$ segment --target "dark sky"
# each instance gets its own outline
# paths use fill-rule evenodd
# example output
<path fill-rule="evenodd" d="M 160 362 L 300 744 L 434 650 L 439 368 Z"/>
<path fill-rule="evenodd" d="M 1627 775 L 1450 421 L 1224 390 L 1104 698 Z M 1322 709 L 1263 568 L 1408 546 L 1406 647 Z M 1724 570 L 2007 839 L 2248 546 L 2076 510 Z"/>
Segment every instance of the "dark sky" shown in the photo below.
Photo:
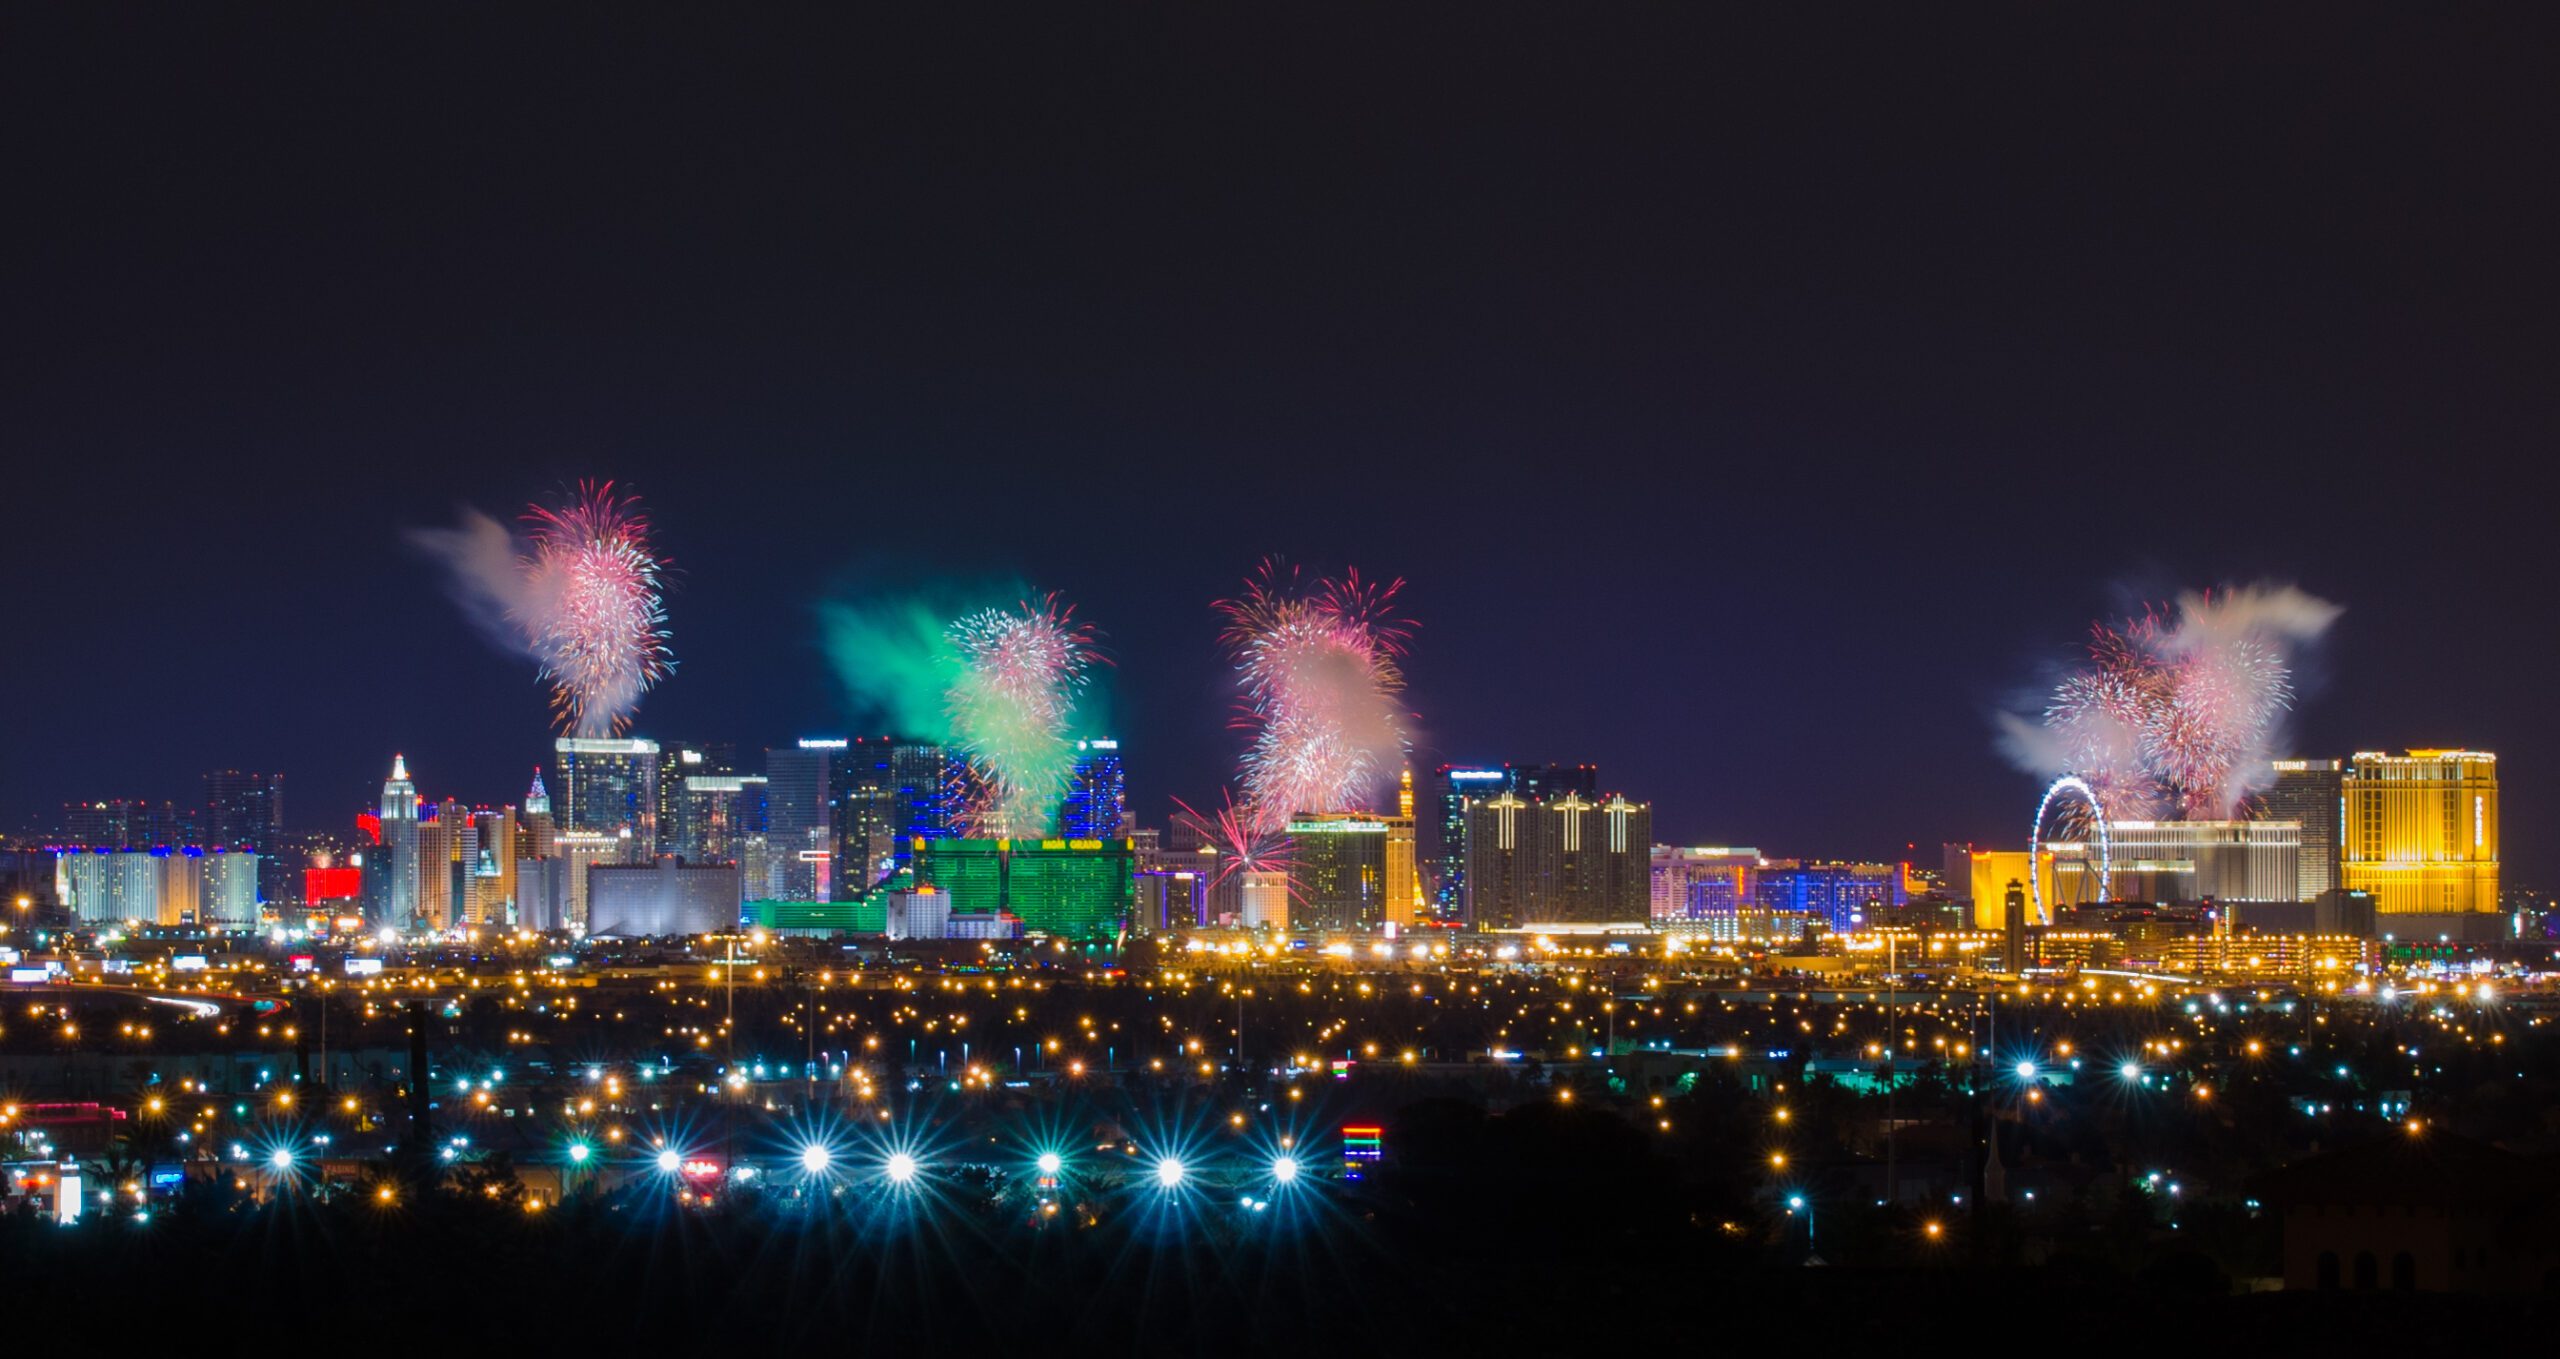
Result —
<path fill-rule="evenodd" d="M 396 747 L 431 795 L 511 799 L 548 739 L 531 667 L 479 642 L 401 536 L 470 504 L 503 515 L 574 477 L 616 477 L 646 496 L 682 577 L 670 603 L 681 671 L 643 707 L 644 733 L 758 745 L 852 725 L 814 640 L 813 605 L 943 578 L 1016 577 L 1065 592 L 1108 634 L 1111 696 L 1143 815 L 1216 789 L 1237 750 L 1207 605 L 1268 554 L 1410 578 L 1412 700 L 1432 749 L 1460 759 L 1583 759 L 1656 808 L 1661 838 L 1837 856 L 2023 835 L 2036 786 L 1996 756 L 1985 716 L 2125 595 L 2272 577 L 2344 603 L 2300 723 L 2306 751 L 2469 743 L 2504 755 L 2512 877 L 2549 876 L 2555 792 L 2550 457 L 2560 426 L 2560 101 L 2549 7 L 2375 16 L 2353 7 L 1469 5 L 904 7 L 907 18 L 748 19 L 725 7 L 341 8 L 286 26 L 222 11 L 29 5 L 0 27 L 0 425 L 11 643 L 0 657 L 0 810 L 16 825 L 66 798 L 128 793 L 193 801 L 204 768 L 282 767 L 297 824 L 334 823 L 372 797 Z"/>

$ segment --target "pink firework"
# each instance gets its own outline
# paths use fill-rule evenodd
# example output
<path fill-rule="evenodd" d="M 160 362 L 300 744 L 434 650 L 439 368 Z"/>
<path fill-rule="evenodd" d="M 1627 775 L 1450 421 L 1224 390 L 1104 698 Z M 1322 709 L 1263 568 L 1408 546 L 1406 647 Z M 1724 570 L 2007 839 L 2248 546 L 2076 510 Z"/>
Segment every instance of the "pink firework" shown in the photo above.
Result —
<path fill-rule="evenodd" d="M 640 696 L 673 668 L 660 587 L 661 563 L 649 552 L 647 523 L 634 496 L 615 496 L 613 483 L 581 483 L 575 498 L 557 509 L 536 505 L 527 512 L 530 544 L 523 566 L 530 587 L 516 617 L 553 690 L 553 711 L 565 730 L 580 736 L 606 736 L 626 728 Z"/>
<path fill-rule="evenodd" d="M 1230 795 L 1214 815 L 1204 814 L 1178 799 L 1174 800 L 1181 813 L 1176 820 L 1196 831 L 1205 845 L 1216 852 L 1219 859 L 1211 879 L 1211 887 L 1220 886 L 1242 874 L 1263 873 L 1290 875 L 1296 866 L 1291 838 L 1259 828 L 1249 808 L 1237 804 Z"/>
<path fill-rule="evenodd" d="M 2147 761 L 2149 733 L 2166 698 L 2166 673 L 2153 661 L 2150 649 L 2158 637 L 2157 619 L 2149 614 L 2121 625 L 2094 623 L 2090 629 L 2089 667 L 2062 680 L 2047 711 L 2047 725 L 2061 737 L 2069 769 L 2089 784 L 2110 817 L 2122 820 L 2157 820 L 2172 796 Z M 2066 814 L 2075 821 L 2086 820 L 2088 809 L 2074 801 Z"/>
<path fill-rule="evenodd" d="M 2061 737 L 2073 771 L 2092 784 L 2110 819 L 2144 820 L 2171 813 L 2192 820 L 2230 816 L 2246 794 L 2250 767 L 2262 756 L 2276 722 L 2293 701 L 2289 666 L 2256 607 L 2262 596 L 2250 595 L 2237 605 L 2211 594 L 2182 598 L 2172 626 L 2159 608 L 2119 624 L 2092 625 L 2089 666 L 2060 683 L 2046 713 L 2047 726 Z"/>
<path fill-rule="evenodd" d="M 1399 665 L 1414 624 L 1393 612 L 1401 580 L 1380 586 L 1353 572 L 1309 584 L 1267 560 L 1239 597 L 1215 605 L 1227 621 L 1221 637 L 1238 670 L 1242 698 L 1236 725 L 1253 734 L 1243 771 L 1244 805 L 1252 825 L 1265 832 L 1277 830 L 1293 812 L 1365 809 L 1389 762 L 1401 755 L 1406 743 L 1405 716 L 1396 700 L 1404 685 Z"/>

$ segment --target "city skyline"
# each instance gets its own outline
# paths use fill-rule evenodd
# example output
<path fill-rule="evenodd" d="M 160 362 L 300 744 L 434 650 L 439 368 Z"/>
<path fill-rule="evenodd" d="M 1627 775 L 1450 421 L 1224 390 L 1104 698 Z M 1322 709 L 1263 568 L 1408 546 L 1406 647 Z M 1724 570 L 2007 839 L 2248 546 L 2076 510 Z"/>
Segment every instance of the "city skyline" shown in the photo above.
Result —
<path fill-rule="evenodd" d="M 2424 1352 L 2560 1289 L 2560 741 L 2544 467 L 2560 434 L 2558 8 L 1471 4 L 1357 6 L 16 8 L 1 25 L 0 574 L 16 600 L 0 677 L 0 1266 L 39 1337 L 156 1350 L 246 1326 L 395 1354 L 505 1338 L 540 1352 L 1446 1353 L 1916 1350 L 1971 1336 L 2164 1342 L 2097 1319 L 2163 1317 L 2190 1349 Z"/>
<path fill-rule="evenodd" d="M 1102 633 L 1111 712 L 1143 823 L 1226 783 L 1238 752 L 1209 603 L 1268 556 L 1407 579 L 1419 760 L 1588 759 L 1661 810 L 1665 838 L 1868 852 L 2005 833 L 2037 790 L 1993 754 L 1989 715 L 2047 684 L 2088 621 L 2185 589 L 2276 579 L 2342 604 L 2283 754 L 2462 745 L 2508 752 L 2515 821 L 2546 815 L 2560 727 L 2536 689 L 2560 644 L 2483 584 L 2538 579 L 2539 507 L 2513 490 L 2549 442 L 2547 312 L 2560 264 L 2510 223 L 2549 219 L 2540 124 L 2506 115 L 2529 43 L 2436 45 L 2358 29 L 2356 62 L 2302 63 L 2275 29 L 2230 34 L 2229 66 L 2191 72 L 2183 38 L 2084 13 L 2068 80 L 1998 23 L 1875 16 L 1893 36 L 1811 67 L 1718 39 L 1720 19 L 1656 14 L 1657 41 L 1595 45 L 1569 24 L 1432 89 L 1367 79 L 1331 98 L 1291 81 L 1149 83 L 1135 106 L 1111 105 L 1049 30 L 981 34 L 1017 78 L 927 78 L 865 40 L 749 43 L 772 73 L 734 101 L 656 87 L 613 37 L 521 15 L 508 63 L 425 35 L 384 68 L 207 27 L 64 84 L 69 67 L 26 70 L 28 98 L 85 113 L 25 155 L 35 194 L 9 229 L 20 259 L 5 438 L 27 513 L 0 540 L 0 570 L 48 605 L 0 693 L 29 739 L 0 768 L 6 825 L 73 796 L 184 796 L 209 768 L 283 769 L 297 820 L 364 799 L 394 749 L 452 788 L 502 796 L 550 735 L 526 665 L 478 641 L 402 536 L 610 478 L 651 505 L 677 669 L 641 705 L 639 729 L 673 740 L 865 731 L 820 651 L 816 609 L 956 580 L 1064 590 Z M 633 112 L 608 128 L 564 117 L 540 57 L 594 41 L 593 102 Z M 1224 45 L 1179 26 L 1130 39 L 1177 69 L 1220 69 Z M 442 54 L 481 71 L 468 124 L 443 118 Z M 2379 132 L 2357 60 L 2419 89 Z M 1428 24 L 1403 18 L 1372 32 L 1385 61 L 1438 51 Z M 761 145 L 782 165 L 861 166 L 825 176 L 740 169 L 724 148 Z M 1036 132 L 1058 107 L 1096 135 L 1065 152 Z M 2519 837 L 2519 875 L 2549 882 L 2548 850 Z M 326 239 L 330 288 L 310 286 L 310 241 Z M 2271 87 L 2303 117 L 2259 117 Z M 1674 75 L 1655 53 L 1712 53 Z M 1247 62 L 1276 81 L 1286 49 Z M 234 76 L 274 99 L 224 98 Z"/>

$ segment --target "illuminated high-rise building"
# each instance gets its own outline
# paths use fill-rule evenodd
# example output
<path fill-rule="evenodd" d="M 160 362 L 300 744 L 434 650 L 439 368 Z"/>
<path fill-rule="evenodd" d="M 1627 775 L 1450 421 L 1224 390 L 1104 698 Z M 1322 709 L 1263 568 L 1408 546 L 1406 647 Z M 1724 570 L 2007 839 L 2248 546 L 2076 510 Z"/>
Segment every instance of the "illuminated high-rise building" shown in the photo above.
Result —
<path fill-rule="evenodd" d="M 1153 867 L 1141 867 L 1137 874 L 1137 913 L 1131 928 L 1138 933 L 1188 929 L 1200 923 L 1206 902 L 1207 879 L 1199 868 L 1176 860 L 1163 860 Z"/>
<path fill-rule="evenodd" d="M 654 740 L 562 737 L 555 742 L 555 757 L 563 785 L 557 822 L 560 829 L 602 833 L 620 845 L 623 862 L 646 863 L 656 855 L 659 799 L 660 747 Z"/>
<path fill-rule="evenodd" d="M 586 929 L 589 919 L 588 870 L 595 865 L 619 862 L 619 840 L 599 832 L 563 831 L 557 836 L 555 856 L 543 865 L 548 879 L 545 895 L 549 904 L 549 913 L 541 928 Z"/>
<path fill-rule="evenodd" d="M 1233 875 L 1237 905 L 1236 923 L 1248 929 L 1286 930 L 1292 927 L 1290 874 L 1276 869 L 1250 869 Z"/>
<path fill-rule="evenodd" d="M 766 829 L 769 853 L 777 857 L 781 879 L 772 887 L 782 899 L 807 901 L 832 899 L 834 842 L 832 807 L 835 763 L 851 743 L 845 738 L 802 738 L 792 747 L 769 748 L 766 752 Z"/>
<path fill-rule="evenodd" d="M 2293 902 L 2300 883 L 2300 826 L 2290 820 L 2114 821 L 2108 823 L 2110 874 L 2102 896 L 2096 844 L 2086 841 L 2047 841 L 2050 859 L 2036 863 L 2029 907 L 2039 923 L 2052 923 L 2055 911 L 2118 902 L 2191 905 L 2206 902 Z"/>
<path fill-rule="evenodd" d="M 1292 862 L 1287 875 L 1289 927 L 1309 931 L 1367 931 L 1392 922 L 1400 926 L 1413 924 L 1416 885 L 1412 818 L 1353 812 L 1299 815 L 1288 823 Z"/>
<path fill-rule="evenodd" d="M 1779 860 L 1762 863 L 1754 874 L 1757 908 L 1767 919 L 1800 929 L 1805 922 L 1819 922 L 1834 932 L 1854 932 L 1874 923 L 1884 909 L 1901 905 L 1905 899 L 1900 865 Z"/>
<path fill-rule="evenodd" d="M 1387 849 L 1387 920 L 1400 929 L 1410 927 L 1432 914 L 1421 872 L 1413 770 L 1408 765 L 1400 771 L 1397 815 L 1389 821 Z"/>
<path fill-rule="evenodd" d="M 383 899 L 386 923 L 404 929 L 412 927 L 420 909 L 422 869 L 418 835 L 421 800 L 405 766 L 405 756 L 396 753 L 394 767 L 384 785 L 379 805 L 381 843 L 379 848 L 388 882 Z"/>
<path fill-rule="evenodd" d="M 959 756 L 939 744 L 915 741 L 892 742 L 890 776 L 896 802 L 896 851 L 901 868 L 908 866 L 915 841 L 944 838 L 953 832 L 949 794 Z"/>
<path fill-rule="evenodd" d="M 905 754 L 914 744 L 883 737 L 854 737 L 844 743 L 829 764 L 829 799 L 832 846 L 832 900 L 863 901 L 877 892 L 905 860 L 912 833 L 901 830 L 912 816 L 913 799 L 906 784 Z"/>
<path fill-rule="evenodd" d="M 1509 775 L 1500 767 L 1443 765 L 1436 770 L 1430 816 L 1421 821 L 1419 852 L 1432 885 L 1430 898 L 1435 918 L 1453 921 L 1463 917 L 1468 856 L 1468 808 L 1473 801 L 1489 798 L 1507 786 Z"/>
<path fill-rule="evenodd" d="M 146 925 L 248 926 L 257 922 L 258 854 L 247 852 L 162 847 L 144 850 L 66 851 L 57 857 L 57 895 L 76 920 L 93 926 L 131 920 Z"/>
<path fill-rule="evenodd" d="M 1553 924 L 1644 924 L 1651 916 L 1651 807 L 1616 796 L 1597 802 L 1572 790 L 1552 799 L 1535 799 L 1507 790 L 1470 807 L 1468 818 L 1467 921 L 1478 929 L 1512 929 Z"/>
<path fill-rule="evenodd" d="M 279 902 L 299 898 L 296 856 L 287 855 L 282 811 L 283 775 L 227 770 L 205 774 L 202 842 L 206 847 L 252 851 L 260 856 L 260 899 Z"/>
<path fill-rule="evenodd" d="M 512 923 L 519 896 L 518 841 L 524 837 L 515 807 L 504 806 L 494 809 L 476 809 L 470 814 L 476 833 L 476 857 L 471 906 L 466 918 L 471 925 L 502 926 Z"/>
<path fill-rule="evenodd" d="M 667 798 L 668 814 L 662 825 L 661 848 L 691 863 L 743 863 L 743 843 L 756 826 L 761 807 L 765 777 L 695 772 L 683 775 L 676 790 Z M 672 837 L 663 831 L 672 825 Z"/>
<path fill-rule="evenodd" d="M 416 847 L 418 899 L 417 908 L 418 922 L 429 930 L 443 930 L 452 923 L 452 863 L 454 840 L 451 825 L 442 819 L 443 804 L 423 803 L 416 827 Z"/>
<path fill-rule="evenodd" d="M 2029 882 L 2031 870 L 2043 884 L 2054 883 L 2056 855 L 2050 847 L 2036 856 L 2031 867 L 2029 851 L 1969 849 L 1968 890 L 1974 929 L 1996 931 L 2005 928 L 2006 892 L 2009 881 Z M 2050 925 L 2052 905 L 2097 904 L 2092 874 L 2088 900 L 2082 903 L 2066 896 L 2049 898 L 2045 914 L 2032 919 L 2029 923 Z"/>
<path fill-rule="evenodd" d="M 1419 868 L 1426 881 L 1431 915 L 1453 922 L 1464 917 L 1469 866 L 1469 808 L 1506 790 L 1534 802 L 1552 801 L 1570 794 L 1589 800 L 1598 799 L 1596 766 L 1588 764 L 1507 763 L 1499 767 L 1440 765 L 1433 785 L 1431 815 L 1417 819 Z"/>
<path fill-rule="evenodd" d="M 682 743 L 661 742 L 658 759 L 656 823 L 658 853 L 685 856 L 685 847 L 694 837 L 693 828 L 687 824 L 688 803 L 684 796 L 688 775 L 708 772 L 705 754 L 700 748 Z"/>
<path fill-rule="evenodd" d="M 271 855 L 281 848 L 283 838 L 282 775 L 226 770 L 204 774 L 204 843 L 209 847 L 252 850 Z"/>
<path fill-rule="evenodd" d="M 2300 826 L 2299 884 L 2295 901 L 2312 901 L 2341 883 L 2345 814 L 2344 762 L 2334 759 L 2287 759 L 2273 762 L 2273 781 L 2260 797 L 2267 820 L 2290 821 Z"/>
<path fill-rule="evenodd" d="M 520 817 L 521 832 L 517 838 L 517 856 L 521 859 L 545 859 L 553 857 L 558 826 L 552 811 L 551 801 L 544 785 L 540 769 L 536 767 L 533 772 Z"/>
<path fill-rule="evenodd" d="M 1119 743 L 1116 739 L 1079 740 L 1069 790 L 1060 812 L 1059 834 L 1070 839 L 1107 839 L 1125 836 L 1128 829 L 1127 793 Z"/>
<path fill-rule="evenodd" d="M 761 880 L 784 899 L 849 901 L 866 898 L 911 864 L 913 844 L 950 835 L 948 796 L 958 759 L 937 744 L 885 737 L 802 738 L 794 748 L 767 750 L 761 825 L 772 867 Z M 760 879 L 751 865 L 750 883 Z"/>
<path fill-rule="evenodd" d="M 445 930 L 479 922 L 480 904 L 476 898 L 482 887 L 479 826 L 472 813 L 454 798 L 427 807 L 417 823 L 419 873 L 419 914 L 430 929 Z"/>
<path fill-rule="evenodd" d="M 1708 933 L 1719 939 L 1740 939 L 1742 922 L 1758 901 L 1756 874 L 1763 860 L 1756 849 L 1744 847 L 1657 847 L 1651 851 L 1650 909 L 1655 922 L 1708 922 Z"/>
<path fill-rule="evenodd" d="M 2490 917 L 2499 911 L 2499 811 L 2496 757 L 2491 753 L 2420 748 L 2399 756 L 2367 751 L 2354 755 L 2343 783 L 2344 814 L 2341 886 L 2372 896 L 2379 930 L 2402 935 L 2443 932 L 2435 922 L 2403 920 L 2396 931 L 2394 917 Z M 2480 929 L 2476 922 L 2449 922 L 2470 932 Z"/>
<path fill-rule="evenodd" d="M 948 894 L 953 915 L 1010 915 L 1019 919 L 1025 931 L 1078 939 L 1107 938 L 1126 928 L 1135 900 L 1135 853 L 1128 840 L 1006 840 L 945 837 L 912 845 L 918 885 Z"/>

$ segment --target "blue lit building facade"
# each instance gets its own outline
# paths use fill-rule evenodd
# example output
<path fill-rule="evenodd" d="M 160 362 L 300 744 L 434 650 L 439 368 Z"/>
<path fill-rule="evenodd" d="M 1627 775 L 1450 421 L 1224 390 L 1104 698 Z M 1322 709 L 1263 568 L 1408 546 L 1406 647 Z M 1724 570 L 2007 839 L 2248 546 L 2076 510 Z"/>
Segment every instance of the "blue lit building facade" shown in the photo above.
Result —
<path fill-rule="evenodd" d="M 1903 879 L 1898 865 L 1771 860 L 1758 869 L 1755 886 L 1758 908 L 1769 916 L 1823 921 L 1835 932 L 1857 931 L 1870 925 L 1882 909 L 1904 905 Z"/>
<path fill-rule="evenodd" d="M 1716 927 L 1709 932 L 1716 938 L 1740 938 L 1742 916 L 1758 907 L 1756 880 L 1763 860 L 1756 849 L 1745 847 L 1667 847 L 1655 847 L 1651 857 L 1652 916 L 1657 923 L 1707 922 Z"/>
<path fill-rule="evenodd" d="M 1128 817 L 1125 777 L 1117 739 L 1078 740 L 1076 759 L 1069 790 L 1060 812 L 1060 834 L 1067 839 L 1115 839 L 1127 835 Z"/>
<path fill-rule="evenodd" d="M 865 901 L 911 867 L 914 843 L 948 837 L 956 759 L 940 745 L 888 737 L 832 738 L 827 751 L 826 784 L 835 871 L 832 898 L 841 901 Z"/>
<path fill-rule="evenodd" d="M 1437 771 L 1431 814 L 1418 818 L 1421 833 L 1428 837 L 1424 849 L 1428 898 L 1436 919 L 1457 921 L 1465 914 L 1468 850 L 1468 810 L 1471 803 L 1499 793 L 1510 785 L 1506 769 L 1487 766 L 1458 766 L 1443 764 Z"/>
<path fill-rule="evenodd" d="M 962 762 L 957 754 L 936 743 L 909 740 L 890 742 L 888 779 L 894 804 L 891 814 L 896 818 L 894 851 L 899 869 L 911 868 L 914 843 L 948 838 L 953 832 L 951 791 Z"/>

